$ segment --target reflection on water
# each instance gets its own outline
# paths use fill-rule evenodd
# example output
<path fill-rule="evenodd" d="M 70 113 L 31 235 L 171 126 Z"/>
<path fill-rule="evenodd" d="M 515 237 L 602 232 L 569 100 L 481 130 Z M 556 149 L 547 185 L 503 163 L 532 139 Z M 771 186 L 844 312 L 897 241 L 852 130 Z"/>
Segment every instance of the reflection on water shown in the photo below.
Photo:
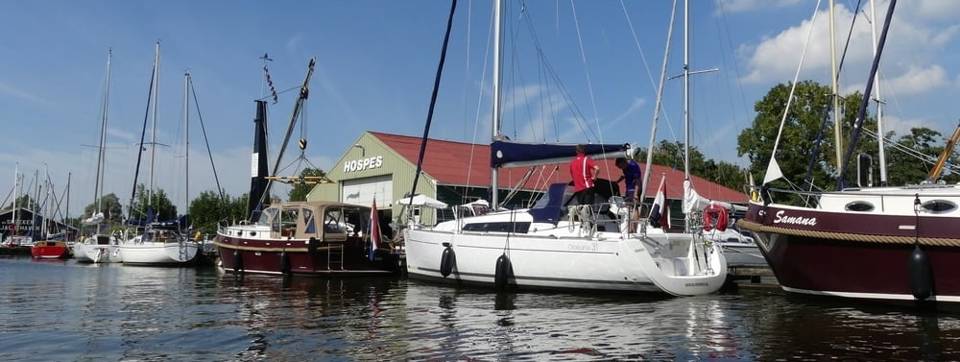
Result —
<path fill-rule="evenodd" d="M 620 359 L 746 359 L 769 360 L 781 358 L 823 359 L 831 356 L 858 359 L 953 360 L 960 358 L 960 320 L 953 314 L 915 313 L 908 309 L 848 305 L 786 296 L 777 291 L 753 291 L 700 297 L 657 299 L 627 295 L 577 295 L 553 293 L 492 293 L 484 290 L 456 289 L 400 279 L 337 279 L 285 278 L 250 275 L 240 278 L 211 269 L 148 268 L 105 264 L 43 263 L 7 258 L 0 261 L 0 360 L 188 359 L 297 361 L 348 357 L 352 359 Z"/>

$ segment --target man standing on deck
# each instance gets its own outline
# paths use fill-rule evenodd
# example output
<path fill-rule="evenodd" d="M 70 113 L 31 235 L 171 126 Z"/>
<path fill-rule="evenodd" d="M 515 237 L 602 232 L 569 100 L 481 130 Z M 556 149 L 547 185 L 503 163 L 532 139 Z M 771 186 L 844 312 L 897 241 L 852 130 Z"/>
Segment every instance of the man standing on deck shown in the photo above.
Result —
<path fill-rule="evenodd" d="M 623 174 L 616 182 L 625 181 L 625 190 L 624 199 L 629 203 L 631 202 L 636 203 L 638 199 L 641 180 L 641 170 L 639 164 L 633 159 L 628 160 L 625 158 L 617 158 L 615 161 L 615 165 L 622 170 Z"/>
<path fill-rule="evenodd" d="M 579 205 L 591 205 L 594 201 L 594 191 L 593 189 L 595 180 L 599 172 L 599 168 L 594 161 L 585 155 L 585 147 L 582 145 L 576 145 L 576 158 L 570 164 L 570 172 L 574 187 L 574 194 Z"/>

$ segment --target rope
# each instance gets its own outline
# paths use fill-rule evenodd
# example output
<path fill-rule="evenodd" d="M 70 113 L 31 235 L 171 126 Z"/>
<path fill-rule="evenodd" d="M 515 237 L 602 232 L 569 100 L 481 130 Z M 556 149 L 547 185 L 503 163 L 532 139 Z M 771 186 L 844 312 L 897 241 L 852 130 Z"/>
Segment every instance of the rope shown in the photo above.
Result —
<path fill-rule="evenodd" d="M 944 246 L 955 247 L 960 246 L 960 239 L 954 238 L 937 238 L 913 236 L 901 236 L 881 235 L 859 234 L 850 233 L 800 230 L 788 228 L 764 225 L 743 219 L 736 222 L 739 227 L 756 232 L 762 232 L 775 233 L 784 235 L 810 237 L 815 238 L 859 242 L 885 244 L 894 244 L 913 245 L 917 244 L 931 246 Z"/>

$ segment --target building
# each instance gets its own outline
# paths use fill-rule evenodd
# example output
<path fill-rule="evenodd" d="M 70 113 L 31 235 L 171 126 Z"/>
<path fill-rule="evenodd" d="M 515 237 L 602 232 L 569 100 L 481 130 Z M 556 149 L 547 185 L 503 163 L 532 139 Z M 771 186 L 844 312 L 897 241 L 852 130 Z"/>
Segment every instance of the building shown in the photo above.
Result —
<path fill-rule="evenodd" d="M 16 224 L 14 221 L 14 209 L 11 207 L 0 211 L 0 240 L 4 239 L 15 231 L 17 235 L 27 235 L 34 236 L 35 240 L 41 238 L 42 218 L 38 215 L 35 216 L 31 210 L 24 208 L 19 208 L 16 217 Z M 72 240 L 76 239 L 77 232 L 77 228 L 69 225 L 63 224 L 59 219 L 46 219 L 48 232 L 52 234 L 61 232 L 66 230 L 68 238 Z"/>
<path fill-rule="evenodd" d="M 366 131 L 358 138 L 351 148 L 347 149 L 326 174 L 335 183 L 319 184 L 306 196 L 309 201 L 337 201 L 370 206 L 375 199 L 384 219 L 388 219 L 400 212 L 401 206 L 395 203 L 411 192 L 421 140 L 417 137 Z M 490 169 L 490 145 L 431 139 L 427 143 L 421 176 L 415 192 L 440 200 L 452 206 L 480 199 L 489 200 L 491 170 Z M 515 195 L 504 203 L 508 207 L 527 205 L 552 183 L 570 181 L 569 171 L 565 164 L 545 166 L 501 168 L 499 174 L 500 200 L 506 199 L 511 189 L 518 189 Z M 650 184 L 644 194 L 648 199 L 655 196 L 662 175 L 666 177 L 667 199 L 682 200 L 683 171 L 654 164 Z M 736 203 L 747 203 L 748 195 L 694 176 L 693 186 L 702 196 L 715 200 Z M 617 180 L 622 172 L 614 166 L 613 160 L 598 161 L 601 178 Z M 429 223 L 437 221 L 438 215 L 430 213 L 422 216 L 422 222 Z M 680 215 L 680 204 L 673 202 L 673 216 Z M 446 219 L 442 213 L 438 219 Z M 531 175 L 523 180 L 528 171 Z"/>

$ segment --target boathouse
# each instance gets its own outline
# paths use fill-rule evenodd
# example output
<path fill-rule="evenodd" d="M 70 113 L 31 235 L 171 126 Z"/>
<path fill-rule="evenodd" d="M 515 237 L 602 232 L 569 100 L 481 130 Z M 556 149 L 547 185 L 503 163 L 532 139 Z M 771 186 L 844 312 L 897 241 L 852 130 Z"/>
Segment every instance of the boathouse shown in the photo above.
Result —
<path fill-rule="evenodd" d="M 335 201 L 370 206 L 375 199 L 383 218 L 390 218 L 402 208 L 397 202 L 410 193 L 421 141 L 419 137 L 366 131 L 345 151 L 325 175 L 334 182 L 315 186 L 306 198 L 311 201 Z M 482 199 L 489 200 L 491 174 L 489 145 L 436 139 L 429 139 L 416 193 L 431 197 L 452 206 Z M 571 181 L 566 164 L 540 166 L 501 168 L 499 172 L 499 195 L 507 207 L 525 206 L 551 183 Z M 653 165 L 651 181 L 644 194 L 649 200 L 655 196 L 662 175 L 666 176 L 667 199 L 673 200 L 671 216 L 682 219 L 681 208 L 683 171 L 664 166 Z M 715 200 L 745 205 L 748 195 L 693 175 L 693 186 L 702 196 Z M 599 177 L 616 181 L 622 174 L 612 160 L 596 161 L 601 168 Z M 420 217 L 422 222 L 430 223 L 451 218 L 444 210 L 439 215 L 430 210 Z M 507 198 L 513 188 L 518 191 L 512 197 Z"/>
<path fill-rule="evenodd" d="M 35 215 L 30 209 L 24 208 L 18 208 L 17 214 L 14 216 L 14 208 L 9 207 L 0 211 L 0 240 L 4 239 L 15 231 L 17 235 L 26 235 L 33 236 L 35 240 L 41 237 L 41 231 L 43 220 L 40 215 Z M 46 218 L 47 230 L 52 234 L 67 231 L 71 241 L 75 239 L 77 234 L 78 228 L 63 223 L 56 219 Z"/>

